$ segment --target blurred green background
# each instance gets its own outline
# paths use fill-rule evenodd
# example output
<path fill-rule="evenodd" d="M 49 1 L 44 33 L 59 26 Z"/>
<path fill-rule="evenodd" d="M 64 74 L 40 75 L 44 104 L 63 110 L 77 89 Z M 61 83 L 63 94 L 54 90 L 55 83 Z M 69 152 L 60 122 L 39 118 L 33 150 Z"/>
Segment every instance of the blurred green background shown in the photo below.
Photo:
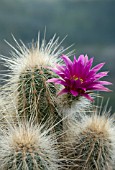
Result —
<path fill-rule="evenodd" d="M 60 38 L 60 40 L 64 38 L 67 34 L 68 35 L 67 39 L 62 43 L 65 47 L 70 45 L 74 43 L 73 49 L 76 49 L 76 53 L 77 57 L 80 53 L 86 54 L 90 57 L 95 56 L 94 64 L 101 62 L 106 62 L 106 65 L 104 66 L 104 70 L 108 70 L 110 71 L 109 75 L 106 79 L 114 84 L 110 88 L 114 91 L 110 93 L 101 93 L 106 99 L 110 97 L 110 101 L 109 105 L 112 105 L 113 111 L 114 113 L 115 109 L 115 85 L 114 87 L 115 81 L 115 0 L 0 0 L 0 54 L 4 55 L 9 56 L 10 47 L 4 42 L 4 38 L 5 39 L 12 44 L 14 44 L 11 34 L 15 36 L 17 40 L 20 39 L 26 44 L 32 41 L 32 39 L 36 40 L 38 32 L 39 30 L 41 33 L 41 37 L 43 37 L 45 26 L 47 30 L 46 37 L 47 41 L 56 33 Z M 2 70 L 3 68 L 2 63 L 0 66 Z"/>

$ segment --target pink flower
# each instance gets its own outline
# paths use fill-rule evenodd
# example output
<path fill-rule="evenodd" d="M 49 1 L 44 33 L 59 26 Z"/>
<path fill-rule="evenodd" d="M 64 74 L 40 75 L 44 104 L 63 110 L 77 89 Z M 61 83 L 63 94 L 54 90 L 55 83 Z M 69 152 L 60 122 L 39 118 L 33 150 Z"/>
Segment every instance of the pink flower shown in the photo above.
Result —
<path fill-rule="evenodd" d="M 57 74 L 61 78 L 53 78 L 48 80 L 47 82 L 52 82 L 56 84 L 60 84 L 64 86 L 64 88 L 57 94 L 60 95 L 66 93 L 70 93 L 74 96 L 83 96 L 92 101 L 93 100 L 89 94 L 91 92 L 96 90 L 97 91 L 108 91 L 106 92 L 112 91 L 107 88 L 103 86 L 106 85 L 108 85 L 113 84 L 107 81 L 100 81 L 99 79 L 107 75 L 109 73 L 107 72 L 102 72 L 96 73 L 103 67 L 104 63 L 101 63 L 97 65 L 91 69 L 92 64 L 93 62 L 93 58 L 90 59 L 89 60 L 87 55 L 80 55 L 78 59 L 76 59 L 75 55 L 74 58 L 73 63 L 66 55 L 62 55 L 61 57 L 65 63 L 65 65 L 57 65 L 56 68 L 50 68 L 51 70 Z"/>

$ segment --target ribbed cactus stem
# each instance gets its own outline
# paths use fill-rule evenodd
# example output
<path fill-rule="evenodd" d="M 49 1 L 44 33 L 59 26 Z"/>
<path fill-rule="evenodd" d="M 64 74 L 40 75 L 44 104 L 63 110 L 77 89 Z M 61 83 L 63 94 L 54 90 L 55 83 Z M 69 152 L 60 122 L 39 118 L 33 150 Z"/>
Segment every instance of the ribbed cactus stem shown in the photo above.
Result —
<path fill-rule="evenodd" d="M 71 170 L 113 170 L 114 164 L 114 159 L 115 147 L 114 143 L 115 143 L 114 135 L 113 120 L 112 118 L 108 118 L 104 115 L 100 116 L 101 115 L 95 115 L 87 116 L 89 115 L 85 115 L 83 116 L 85 117 L 81 116 L 82 118 L 80 122 L 76 121 L 72 124 L 69 126 L 70 130 L 69 134 L 67 134 L 67 140 L 69 145 L 67 145 L 67 159 L 70 164 L 69 165 L 71 164 Z"/>
<path fill-rule="evenodd" d="M 9 79 L 6 84 L 3 88 L 3 92 L 1 93 L 5 93 L 9 92 L 8 95 L 12 96 L 11 98 L 14 102 L 16 106 L 15 106 L 18 111 L 20 118 L 30 120 L 31 117 L 32 121 L 34 119 L 36 123 L 41 123 L 41 124 L 45 122 L 49 123 L 50 127 L 54 126 L 59 130 L 60 130 L 60 126 L 58 122 L 61 122 L 61 118 L 58 113 L 57 108 L 56 98 L 58 97 L 56 95 L 57 91 L 56 86 L 52 83 L 46 83 L 47 80 L 56 77 L 49 68 L 50 67 L 54 67 L 61 62 L 61 57 L 60 59 L 61 54 L 69 48 L 64 49 L 61 45 L 64 39 L 60 42 L 59 41 L 59 37 L 56 38 L 56 34 L 50 39 L 48 43 L 46 43 L 45 37 L 44 35 L 44 40 L 40 41 L 40 33 L 38 33 L 38 40 L 36 43 L 32 43 L 27 46 L 20 40 L 20 42 L 17 41 L 13 35 L 13 38 L 16 44 L 16 47 L 12 46 L 11 44 L 7 42 L 8 44 L 12 49 L 11 54 L 11 58 L 8 59 L 7 57 L 2 58 L 5 62 L 5 66 L 6 66 L 11 70 L 10 74 L 7 74 L 7 77 L 9 77 Z M 72 51 L 68 53 L 69 56 L 72 52 Z M 57 126 L 54 125 L 56 124 Z"/>
<path fill-rule="evenodd" d="M 35 124 L 35 126 L 26 122 L 23 125 L 21 122 L 17 125 L 13 125 L 9 124 L 6 130 L 4 129 L 1 134 L 0 137 L 0 169 L 5 170 L 57 170 L 58 164 L 58 153 L 56 148 L 57 144 L 56 139 L 50 134 L 49 136 L 49 130 L 45 129 L 44 125 L 43 127 Z"/>
<path fill-rule="evenodd" d="M 68 116 L 66 115 L 70 116 L 69 119 L 74 116 L 75 116 L 74 118 L 78 116 L 81 111 L 84 112 L 85 112 L 90 109 L 91 105 L 91 102 L 84 97 L 82 96 L 76 96 L 76 97 L 69 93 L 68 94 L 64 94 L 59 96 L 57 99 L 57 101 L 59 109 L 60 114 L 64 115 L 62 116 Z"/>
<path fill-rule="evenodd" d="M 27 170 L 25 169 L 34 170 L 38 170 L 36 169 L 43 170 L 48 169 L 46 165 L 45 167 L 45 164 L 41 158 L 40 158 L 39 154 L 35 152 L 36 153 L 32 153 L 32 150 L 31 152 L 27 150 L 26 149 L 24 146 L 22 147 L 23 153 L 22 152 L 18 152 L 14 154 L 16 155 L 9 155 L 5 158 L 9 157 L 11 158 L 8 162 L 6 166 L 4 167 L 9 170 L 11 169 L 12 170 Z"/>
<path fill-rule="evenodd" d="M 90 132 L 83 131 L 80 135 L 79 133 L 79 137 L 76 141 L 75 147 L 75 151 L 74 153 L 77 159 L 76 160 L 74 163 L 76 164 L 74 165 L 78 165 L 78 170 L 84 169 L 89 170 L 89 169 L 92 170 L 110 170 L 112 169 L 110 161 L 111 157 L 110 149 L 110 140 L 106 140 L 106 138 L 104 139 L 103 133 L 100 133 L 100 134 L 99 138 L 96 133 L 93 131 L 88 131 Z M 72 170 L 76 169 L 77 168 L 73 167 Z"/>
<path fill-rule="evenodd" d="M 49 69 L 45 68 L 41 68 L 35 67 L 27 70 L 23 73 L 20 75 L 18 85 L 18 108 L 19 114 L 22 119 L 27 119 L 29 120 L 31 118 L 35 120 L 35 122 L 40 123 L 44 123 L 44 122 L 48 123 L 49 126 L 53 126 L 57 123 L 57 126 L 55 127 L 56 131 L 60 131 L 61 130 L 61 118 L 57 112 L 56 98 L 57 88 L 53 83 L 46 83 L 47 80 L 55 76 L 53 74 Z M 59 122 L 60 122 L 59 125 L 58 122 Z"/>

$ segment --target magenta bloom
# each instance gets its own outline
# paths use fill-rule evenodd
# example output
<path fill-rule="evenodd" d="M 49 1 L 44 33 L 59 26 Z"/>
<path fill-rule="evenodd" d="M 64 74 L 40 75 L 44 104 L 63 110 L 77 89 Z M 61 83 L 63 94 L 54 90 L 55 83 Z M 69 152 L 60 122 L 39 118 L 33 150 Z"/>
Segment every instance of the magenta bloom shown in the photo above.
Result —
<path fill-rule="evenodd" d="M 104 87 L 104 85 L 108 85 L 113 84 L 107 81 L 100 81 L 99 79 L 107 75 L 109 73 L 107 72 L 102 72 L 96 73 L 103 67 L 104 63 L 101 63 L 97 65 L 91 69 L 92 64 L 93 62 L 93 58 L 90 59 L 89 60 L 87 55 L 80 55 L 78 59 L 77 60 L 75 56 L 73 62 L 65 55 L 60 56 L 63 60 L 65 64 L 66 65 L 57 65 L 56 68 L 51 68 L 51 70 L 57 74 L 61 78 L 53 78 L 48 80 L 47 82 L 52 82 L 56 84 L 60 84 L 64 86 L 64 90 L 63 88 L 58 94 L 59 95 L 66 93 L 70 93 L 74 96 L 83 96 L 90 100 L 93 100 L 89 94 L 91 92 L 96 90 L 97 91 L 105 91 L 109 92 L 110 91 L 108 88 Z"/>

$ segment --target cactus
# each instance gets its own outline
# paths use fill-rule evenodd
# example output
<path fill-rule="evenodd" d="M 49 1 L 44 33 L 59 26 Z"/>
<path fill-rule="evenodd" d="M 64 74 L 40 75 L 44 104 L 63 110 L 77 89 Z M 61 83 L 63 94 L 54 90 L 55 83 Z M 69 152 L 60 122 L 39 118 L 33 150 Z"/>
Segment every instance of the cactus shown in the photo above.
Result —
<path fill-rule="evenodd" d="M 56 98 L 56 88 L 54 85 L 50 84 L 46 85 L 46 80 L 51 77 L 52 77 L 52 74 L 48 69 L 42 68 L 39 69 L 36 67 L 31 70 L 26 70 L 26 72 L 21 74 L 19 78 L 18 86 L 18 108 L 20 117 L 24 117 L 30 119 L 28 118 L 32 117 L 36 118 L 38 123 L 39 123 L 43 120 L 45 121 L 49 119 L 49 117 L 55 119 L 52 121 L 56 120 L 56 116 L 58 115 L 56 109 L 55 96 Z"/>
<path fill-rule="evenodd" d="M 56 94 L 59 87 L 56 86 L 52 83 L 46 83 L 47 80 L 51 78 L 57 77 L 54 73 L 50 71 L 48 67 L 53 66 L 54 66 L 62 60 L 58 56 L 64 51 L 66 51 L 59 45 L 63 42 L 58 43 L 59 38 L 55 39 L 55 34 L 54 37 L 47 43 L 49 44 L 45 44 L 45 38 L 42 42 L 41 47 L 39 42 L 40 40 L 38 35 L 38 42 L 34 44 L 31 45 L 31 48 L 27 48 L 23 43 L 21 40 L 21 47 L 19 44 L 14 37 L 13 37 L 18 47 L 18 49 L 14 48 L 11 44 L 7 43 L 13 48 L 12 55 L 12 59 L 8 59 L 4 58 L 2 59 L 5 60 L 5 65 L 8 66 L 11 71 L 10 77 L 7 84 L 4 86 L 3 93 L 6 93 L 7 89 L 9 90 L 12 95 L 12 99 L 17 104 L 15 104 L 19 114 L 20 118 L 29 120 L 30 118 L 34 119 L 36 123 L 49 123 L 49 126 L 52 126 L 56 124 L 58 125 L 54 127 L 57 128 L 56 131 L 60 131 L 62 129 L 61 125 L 62 124 L 57 122 L 61 122 L 61 118 L 58 112 L 56 101 Z"/>
<path fill-rule="evenodd" d="M 18 126 L 13 124 L 13 125 L 9 122 L 7 130 L 3 129 L 2 131 L 2 135 L 0 135 L 0 169 L 5 170 L 10 170 L 8 169 L 15 170 L 38 170 L 36 169 L 43 170 L 56 170 L 58 167 L 58 153 L 56 149 L 56 139 L 55 139 L 50 135 L 48 135 L 48 130 L 45 130 L 43 125 L 41 127 L 38 125 L 33 125 L 27 122 L 23 122 L 23 124 L 19 121 Z"/>
<path fill-rule="evenodd" d="M 82 112 L 85 111 L 83 112 L 89 111 L 92 107 L 92 105 L 90 101 L 83 97 L 79 96 L 80 97 L 75 97 L 70 94 L 66 94 L 59 96 L 56 101 L 58 103 L 59 109 L 60 114 L 64 116 L 69 116 L 69 119 L 71 114 L 72 118 L 74 115 L 75 117 L 79 115 L 77 113 L 81 112 L 82 110 Z M 94 97 L 97 97 L 95 96 L 94 95 L 93 93 L 93 96 Z"/>
<path fill-rule="evenodd" d="M 68 132 L 66 140 L 68 141 L 67 148 L 70 151 L 67 151 L 69 156 L 68 160 L 72 160 L 70 164 L 71 164 L 71 169 L 73 170 L 77 169 L 78 170 L 105 170 L 113 170 L 114 164 L 115 144 L 115 129 L 113 125 L 114 123 L 114 116 L 112 117 L 107 117 L 107 113 L 102 113 L 102 115 L 98 115 L 98 113 L 92 113 L 92 115 L 85 115 L 81 114 L 81 121 L 76 120 L 75 122 L 70 123 L 69 127 L 70 131 Z"/>
<path fill-rule="evenodd" d="M 115 154 L 115 138 L 114 115 L 110 117 L 109 113 L 105 111 L 101 113 L 92 103 L 97 96 L 93 94 L 93 90 L 110 92 L 110 90 L 103 85 L 109 85 L 112 83 L 105 81 L 100 81 L 99 79 L 107 75 L 109 72 L 98 72 L 105 63 L 101 63 L 92 68 L 93 58 L 89 59 L 87 55 L 80 55 L 77 60 L 75 56 L 73 61 L 71 61 L 68 56 L 61 54 L 69 48 L 64 49 L 60 46 L 62 42 L 58 43 L 59 38 L 55 39 L 55 35 L 46 45 L 45 38 L 44 38 L 40 46 L 40 37 L 39 35 L 37 43 L 32 43 L 30 47 L 26 47 L 22 40 L 19 44 L 13 36 L 17 46 L 16 48 L 7 42 L 13 49 L 11 53 L 12 58 L 8 58 L 4 56 L 2 58 L 11 73 L 6 74 L 5 85 L 1 86 L 0 99 L 0 118 L 1 122 L 0 131 L 0 170 L 7 170 L 63 170 L 67 169 L 72 170 L 113 170 Z M 64 64 L 60 64 L 63 60 Z"/>
<path fill-rule="evenodd" d="M 7 128 L 7 121 L 12 122 L 10 123 L 14 122 L 15 119 L 16 121 L 16 114 L 14 104 L 11 100 L 10 95 L 9 93 L 9 96 L 7 92 L 7 95 L 3 96 L 0 95 L 0 128 Z"/>

